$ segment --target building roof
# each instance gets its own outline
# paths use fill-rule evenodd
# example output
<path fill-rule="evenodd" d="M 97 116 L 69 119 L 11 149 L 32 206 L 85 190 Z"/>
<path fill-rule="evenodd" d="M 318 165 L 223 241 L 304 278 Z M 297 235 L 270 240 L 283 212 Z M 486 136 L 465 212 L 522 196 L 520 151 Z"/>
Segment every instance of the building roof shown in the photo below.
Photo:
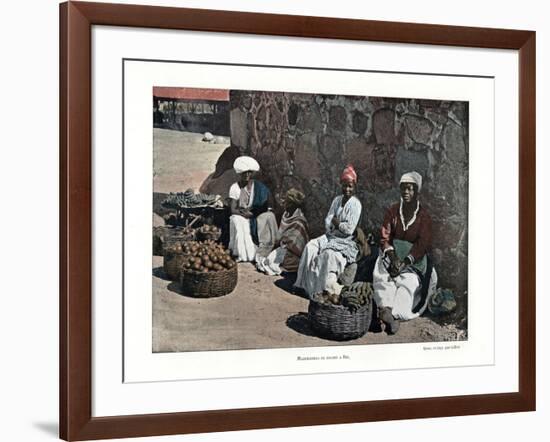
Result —
<path fill-rule="evenodd" d="M 153 96 L 158 98 L 173 99 L 199 100 L 218 101 L 229 101 L 229 90 L 221 89 L 184 88 L 178 87 L 153 87 Z"/>

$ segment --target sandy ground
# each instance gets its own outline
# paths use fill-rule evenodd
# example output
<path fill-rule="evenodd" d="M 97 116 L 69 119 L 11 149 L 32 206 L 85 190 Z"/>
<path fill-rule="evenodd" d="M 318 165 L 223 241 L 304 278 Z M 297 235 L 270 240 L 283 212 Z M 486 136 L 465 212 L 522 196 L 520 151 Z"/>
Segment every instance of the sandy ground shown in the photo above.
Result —
<path fill-rule="evenodd" d="M 258 273 L 252 264 L 239 263 L 239 281 L 235 291 L 223 297 L 208 299 L 195 299 L 179 293 L 179 284 L 165 279 L 162 270 L 163 258 L 154 256 L 153 261 L 153 352 L 161 352 L 319 346 L 344 344 L 319 338 L 310 329 L 307 319 L 308 300 L 293 294 L 288 282 L 280 277 L 271 277 Z M 212 144 L 201 142 L 202 135 L 154 128 L 154 191 L 158 193 L 181 191 L 191 187 L 196 190 L 213 170 L 219 156 L 229 144 L 229 138 L 226 144 Z M 429 318 L 424 317 L 402 324 L 398 335 L 390 336 L 385 333 L 370 333 L 347 344 L 381 344 L 405 342 L 450 341 L 464 339 L 464 332 L 451 325 L 441 325 Z M 155 214 L 155 224 L 163 223 L 162 218 Z"/>
<path fill-rule="evenodd" d="M 214 171 L 217 160 L 226 147 L 230 145 L 230 139 L 226 137 L 216 137 L 225 142 L 221 144 L 212 144 L 201 141 L 203 134 L 155 128 L 153 135 L 154 148 L 153 167 L 154 171 L 153 186 L 154 192 L 166 193 L 173 192 L 182 192 L 189 188 L 193 188 L 196 192 L 208 175 Z"/>
<path fill-rule="evenodd" d="M 343 343 L 318 338 L 310 329 L 307 319 L 308 300 L 292 293 L 288 281 L 281 277 L 271 277 L 257 272 L 251 263 L 239 263 L 239 278 L 236 290 L 223 297 L 207 299 L 192 298 L 180 292 L 179 284 L 165 279 L 162 270 L 163 257 L 153 257 L 153 352 L 175 352 L 186 351 L 294 347 L 361 344 L 383 344 L 405 342 L 456 341 L 464 338 L 463 332 L 452 326 L 441 326 L 425 316 L 412 321 L 402 323 L 398 334 L 391 336 L 384 333 L 368 333 L 359 339 Z"/>

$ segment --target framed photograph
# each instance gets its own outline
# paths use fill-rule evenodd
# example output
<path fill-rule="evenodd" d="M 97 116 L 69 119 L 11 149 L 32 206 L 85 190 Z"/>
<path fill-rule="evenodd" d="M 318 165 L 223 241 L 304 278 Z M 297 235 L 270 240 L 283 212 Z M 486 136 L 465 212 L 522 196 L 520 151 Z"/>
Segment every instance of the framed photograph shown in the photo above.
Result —
<path fill-rule="evenodd" d="M 535 410 L 535 32 L 144 6 L 68 2 L 60 5 L 60 251 L 60 437 L 68 441 Z"/>

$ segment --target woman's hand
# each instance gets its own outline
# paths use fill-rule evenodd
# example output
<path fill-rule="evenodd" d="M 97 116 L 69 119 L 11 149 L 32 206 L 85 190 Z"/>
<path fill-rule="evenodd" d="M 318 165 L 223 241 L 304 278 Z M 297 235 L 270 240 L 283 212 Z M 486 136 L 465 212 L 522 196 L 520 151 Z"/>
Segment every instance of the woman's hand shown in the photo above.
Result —
<path fill-rule="evenodd" d="M 289 242 L 285 246 L 288 251 L 294 255 L 298 257 L 300 257 L 302 253 L 303 252 L 299 249 L 293 244 Z"/>
<path fill-rule="evenodd" d="M 403 269 L 404 268 L 404 264 L 399 258 L 395 252 L 394 250 L 391 250 L 387 252 L 387 256 L 389 257 L 390 261 L 390 265 L 388 269 L 388 271 L 391 277 L 395 277 L 399 275 Z"/>
<path fill-rule="evenodd" d="M 339 228 L 340 223 L 340 219 L 339 221 L 338 217 L 334 216 L 331 221 L 331 223 L 335 228 Z"/>

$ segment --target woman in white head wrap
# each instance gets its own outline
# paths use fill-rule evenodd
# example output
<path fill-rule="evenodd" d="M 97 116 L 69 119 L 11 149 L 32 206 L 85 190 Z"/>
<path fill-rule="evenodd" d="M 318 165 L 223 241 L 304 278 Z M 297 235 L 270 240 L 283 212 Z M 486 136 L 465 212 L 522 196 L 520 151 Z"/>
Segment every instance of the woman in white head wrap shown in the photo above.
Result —
<path fill-rule="evenodd" d="M 379 317 L 385 325 L 386 333 L 395 334 L 399 328 L 399 320 L 409 320 L 417 317 L 424 312 L 429 296 L 435 291 L 437 283 L 437 275 L 427 256 L 431 248 L 432 232 L 431 218 L 426 210 L 419 202 L 418 195 L 422 187 L 422 175 L 413 171 L 403 175 L 400 180 L 401 201 L 389 208 L 386 212 L 381 230 L 381 249 L 373 273 L 374 298 L 379 308 Z M 422 280 L 427 285 L 424 290 L 420 290 Z"/>
<path fill-rule="evenodd" d="M 277 225 L 275 215 L 269 210 L 271 196 L 267 187 L 259 181 L 252 179 L 254 173 L 260 171 L 260 166 L 256 160 L 248 156 L 241 156 L 234 161 L 234 170 L 239 176 L 239 181 L 230 186 L 229 197 L 231 202 L 230 235 L 229 249 L 237 261 L 254 261 L 257 254 L 261 256 L 267 256 L 271 251 L 277 235 Z"/>

